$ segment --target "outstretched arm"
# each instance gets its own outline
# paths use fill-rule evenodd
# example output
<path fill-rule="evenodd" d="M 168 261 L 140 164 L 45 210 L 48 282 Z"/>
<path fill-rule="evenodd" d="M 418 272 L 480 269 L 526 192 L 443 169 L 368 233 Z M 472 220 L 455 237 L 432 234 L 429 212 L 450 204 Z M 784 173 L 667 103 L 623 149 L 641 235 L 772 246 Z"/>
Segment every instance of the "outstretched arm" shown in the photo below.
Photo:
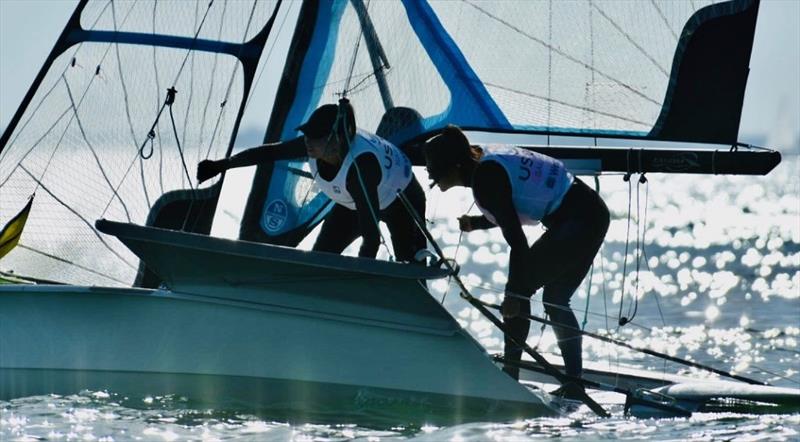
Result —
<path fill-rule="evenodd" d="M 459 226 L 462 231 L 468 232 L 476 230 L 482 230 L 494 228 L 498 226 L 491 222 L 489 219 L 482 215 L 476 216 L 463 215 L 463 216 L 459 218 Z"/>
<path fill-rule="evenodd" d="M 226 159 L 214 160 L 206 160 L 202 161 L 198 164 L 197 177 L 199 183 L 213 177 L 222 172 L 232 168 L 244 167 L 272 161 L 302 158 L 307 156 L 304 141 L 302 137 L 298 137 L 289 141 L 266 144 L 251 148 L 243 151 Z"/>

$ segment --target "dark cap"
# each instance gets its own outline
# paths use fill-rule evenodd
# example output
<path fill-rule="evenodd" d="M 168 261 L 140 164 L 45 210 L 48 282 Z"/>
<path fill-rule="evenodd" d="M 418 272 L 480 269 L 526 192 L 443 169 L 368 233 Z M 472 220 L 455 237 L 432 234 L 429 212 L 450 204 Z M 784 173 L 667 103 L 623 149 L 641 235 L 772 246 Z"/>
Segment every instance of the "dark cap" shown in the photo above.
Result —
<path fill-rule="evenodd" d="M 306 122 L 296 128 L 296 130 L 301 131 L 307 136 L 311 138 L 321 138 L 330 134 L 336 121 L 338 110 L 338 106 L 335 104 L 326 104 L 316 109 L 310 116 Z"/>
<path fill-rule="evenodd" d="M 431 187 L 435 186 L 437 182 L 453 168 L 467 161 L 470 156 L 469 151 L 470 147 L 467 138 L 459 128 L 452 125 L 445 128 L 441 134 L 434 137 L 427 141 L 423 149 L 426 161 L 426 167 L 430 178 L 433 182 Z"/>

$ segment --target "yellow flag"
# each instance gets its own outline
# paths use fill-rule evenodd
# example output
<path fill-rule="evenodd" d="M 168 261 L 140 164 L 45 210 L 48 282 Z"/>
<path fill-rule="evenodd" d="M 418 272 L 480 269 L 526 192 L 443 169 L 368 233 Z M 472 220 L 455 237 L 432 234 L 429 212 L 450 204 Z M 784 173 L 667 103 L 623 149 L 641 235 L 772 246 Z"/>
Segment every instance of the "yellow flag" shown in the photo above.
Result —
<path fill-rule="evenodd" d="M 7 223 L 0 233 L 0 259 L 2 258 L 16 246 L 18 242 L 31 209 L 34 195 L 32 195 L 24 208 L 13 218 Z"/>

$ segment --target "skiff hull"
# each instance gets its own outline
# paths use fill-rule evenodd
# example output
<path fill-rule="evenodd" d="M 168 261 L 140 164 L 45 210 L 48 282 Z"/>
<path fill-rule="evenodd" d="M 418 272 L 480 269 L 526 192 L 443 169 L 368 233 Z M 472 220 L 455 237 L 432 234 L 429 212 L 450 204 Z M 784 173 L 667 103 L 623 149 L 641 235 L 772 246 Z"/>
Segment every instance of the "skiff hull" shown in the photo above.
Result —
<path fill-rule="evenodd" d="M 134 399 L 174 394 L 194 402 L 268 413 L 279 418 L 320 421 L 327 415 L 399 419 L 403 422 L 445 422 L 529 417 L 555 414 L 546 394 L 527 389 L 500 371 L 480 345 L 423 289 L 415 276 L 437 276 L 422 266 L 418 272 L 392 276 L 359 260 L 360 269 L 347 272 L 329 265 L 307 267 L 313 264 L 254 255 L 248 251 L 269 252 L 270 246 L 233 250 L 240 242 L 176 233 L 200 242 L 191 244 L 168 233 L 165 238 L 148 237 L 147 251 L 162 258 L 145 259 L 170 286 L 170 290 L 33 285 L 0 285 L 0 398 L 5 399 L 41 394 L 70 394 L 86 390 L 102 390 Z M 181 273 L 192 268 L 203 284 Z M 306 253 L 282 248 L 277 253 Z"/>

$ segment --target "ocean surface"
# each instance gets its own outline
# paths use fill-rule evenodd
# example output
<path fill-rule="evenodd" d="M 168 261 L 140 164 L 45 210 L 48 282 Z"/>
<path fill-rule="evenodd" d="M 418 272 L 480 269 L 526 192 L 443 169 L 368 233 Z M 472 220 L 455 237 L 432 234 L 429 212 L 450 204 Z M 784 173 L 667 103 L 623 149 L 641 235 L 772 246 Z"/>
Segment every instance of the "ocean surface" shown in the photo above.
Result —
<path fill-rule="evenodd" d="M 572 306 L 585 330 L 607 333 L 634 345 L 659 351 L 786 387 L 800 389 L 800 159 L 790 155 L 767 177 L 652 175 L 642 184 L 635 175 L 628 183 L 619 175 L 601 177 L 599 187 L 612 212 L 612 225 L 590 277 L 573 297 Z M 122 398 L 111 391 L 85 391 L 69 396 L 39 396 L 0 401 L 0 441 L 240 440 L 245 441 L 297 440 L 304 441 L 364 440 L 371 441 L 401 439 L 463 441 L 503 440 L 518 441 L 552 438 L 567 440 L 800 440 L 800 414 L 694 413 L 691 418 L 643 419 L 623 417 L 621 399 L 612 393 L 600 393 L 597 398 L 614 416 L 599 419 L 584 406 L 557 418 L 541 418 L 512 422 L 481 422 L 443 427 L 398 422 L 393 426 L 374 428 L 346 420 L 332 424 L 279 422 L 267 416 L 246 415 L 230 410 L 193 408 L 191 398 L 173 397 Z M 498 230 L 459 234 L 455 217 L 475 210 L 467 192 L 447 192 L 429 191 L 428 212 L 432 230 L 449 256 L 456 256 L 463 277 L 475 295 L 488 302 L 500 302 L 508 263 L 507 248 Z M 656 372 L 690 374 L 701 378 L 709 375 L 600 342 L 584 338 L 584 360 L 604 363 L 609 371 L 618 366 L 632 366 Z M 502 335 L 460 298 L 453 285 L 444 280 L 431 284 L 432 294 L 491 352 L 500 352 Z M 532 325 L 528 343 L 548 353 L 558 353 L 551 330 Z M 541 297 L 533 296 L 534 314 L 542 314 Z M 543 230 L 534 226 L 527 231 L 532 242 Z M 634 319 L 627 326 L 617 326 L 619 315 Z"/>

